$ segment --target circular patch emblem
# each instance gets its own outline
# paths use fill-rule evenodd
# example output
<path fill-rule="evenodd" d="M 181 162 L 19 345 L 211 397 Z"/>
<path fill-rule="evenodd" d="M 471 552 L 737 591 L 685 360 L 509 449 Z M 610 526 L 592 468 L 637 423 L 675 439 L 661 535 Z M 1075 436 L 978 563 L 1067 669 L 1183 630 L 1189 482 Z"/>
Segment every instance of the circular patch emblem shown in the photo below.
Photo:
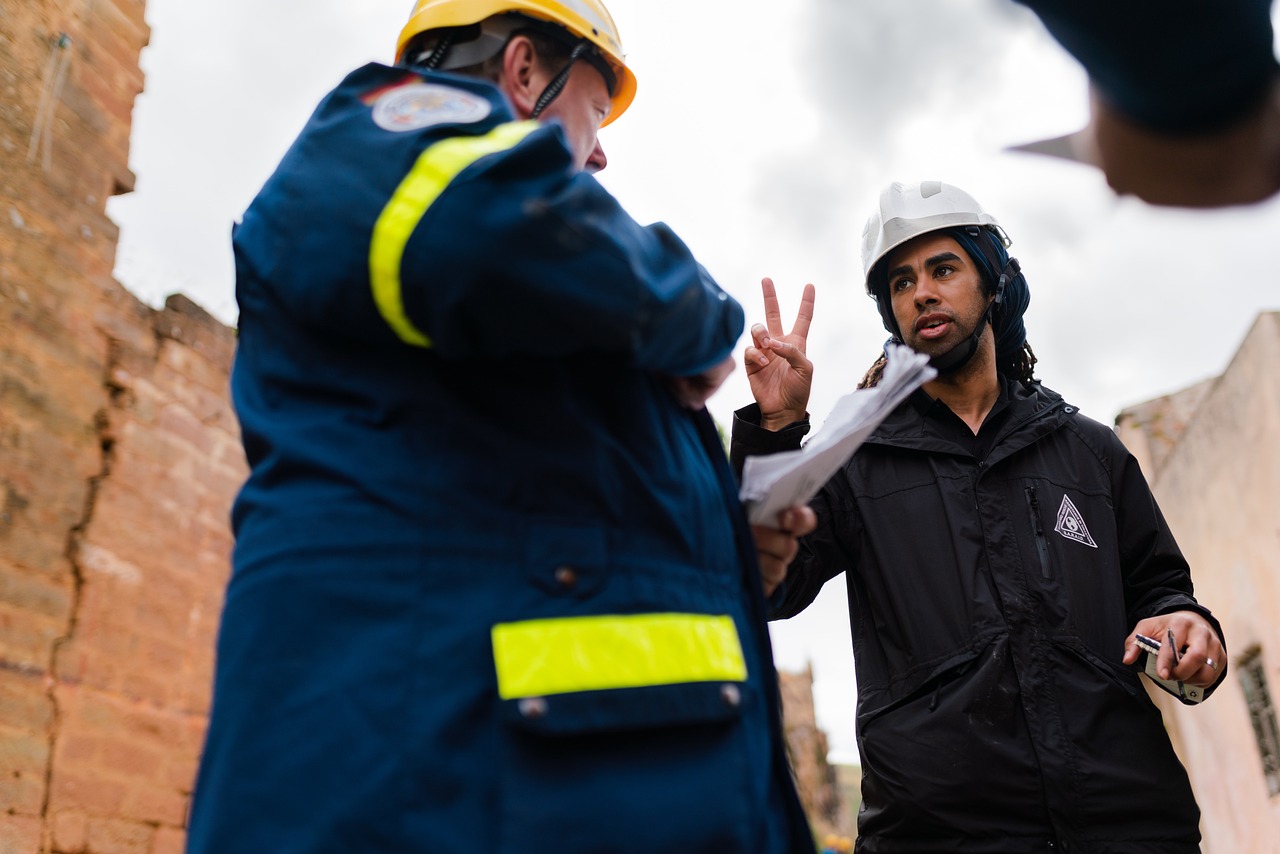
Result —
<path fill-rule="evenodd" d="M 392 132 L 407 132 L 435 125 L 450 123 L 474 123 L 488 116 L 492 108 L 487 100 L 463 90 L 431 83 L 414 83 L 390 90 L 378 97 L 373 106 L 373 120 L 379 127 Z"/>

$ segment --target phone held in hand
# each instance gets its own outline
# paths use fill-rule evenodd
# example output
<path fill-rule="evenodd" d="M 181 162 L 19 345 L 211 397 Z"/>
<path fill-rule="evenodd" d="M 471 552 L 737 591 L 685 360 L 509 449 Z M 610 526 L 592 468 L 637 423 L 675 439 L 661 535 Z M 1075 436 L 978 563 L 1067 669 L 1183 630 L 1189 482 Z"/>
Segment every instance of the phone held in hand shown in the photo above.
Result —
<path fill-rule="evenodd" d="M 1157 671 L 1157 658 L 1161 645 L 1161 641 L 1139 634 L 1135 639 L 1142 652 L 1135 666 L 1160 688 L 1185 701 L 1192 703 L 1200 703 L 1204 698 L 1203 688 L 1185 684 L 1181 680 L 1159 678 Z M 1177 660 L 1177 652 L 1175 647 L 1175 664 Z"/>

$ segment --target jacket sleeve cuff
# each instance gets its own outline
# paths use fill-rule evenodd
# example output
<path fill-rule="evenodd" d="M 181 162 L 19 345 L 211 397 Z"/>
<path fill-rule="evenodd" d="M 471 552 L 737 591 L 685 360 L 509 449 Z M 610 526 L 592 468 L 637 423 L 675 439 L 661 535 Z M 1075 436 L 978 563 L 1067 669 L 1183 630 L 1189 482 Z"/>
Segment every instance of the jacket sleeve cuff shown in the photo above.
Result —
<path fill-rule="evenodd" d="M 804 437 L 809 432 L 810 424 L 808 416 L 777 431 L 771 431 L 760 426 L 761 416 L 758 405 L 754 403 L 736 411 L 733 418 L 730 449 L 730 458 L 736 475 L 740 478 L 745 459 L 749 456 L 761 456 L 799 448 Z"/>

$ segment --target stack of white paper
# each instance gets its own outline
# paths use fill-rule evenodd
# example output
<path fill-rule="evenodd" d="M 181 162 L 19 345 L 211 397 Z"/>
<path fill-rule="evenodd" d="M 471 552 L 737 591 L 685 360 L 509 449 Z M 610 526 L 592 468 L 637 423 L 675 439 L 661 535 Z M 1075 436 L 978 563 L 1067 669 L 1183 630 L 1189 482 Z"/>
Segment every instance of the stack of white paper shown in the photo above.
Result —
<path fill-rule="evenodd" d="M 779 512 L 793 506 L 807 504 L 828 480 L 845 465 L 857 449 L 894 408 L 916 389 L 936 376 L 936 371 L 928 365 L 928 358 L 903 345 L 889 345 L 887 365 L 880 383 L 873 388 L 855 390 L 839 399 L 820 430 L 801 449 L 764 456 L 749 457 L 745 462 L 740 493 L 752 524 L 774 527 Z"/>

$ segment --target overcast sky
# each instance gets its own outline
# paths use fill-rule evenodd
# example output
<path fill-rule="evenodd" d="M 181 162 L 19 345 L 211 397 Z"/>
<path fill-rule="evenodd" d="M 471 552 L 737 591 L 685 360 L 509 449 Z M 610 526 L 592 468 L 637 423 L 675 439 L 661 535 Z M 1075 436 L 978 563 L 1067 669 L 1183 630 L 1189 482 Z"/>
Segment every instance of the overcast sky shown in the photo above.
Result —
<path fill-rule="evenodd" d="M 1076 130 L 1086 122 L 1085 77 L 1024 8 L 1002 0 L 746 0 L 733 4 L 679 0 L 609 0 L 640 85 L 633 108 L 600 136 L 611 163 L 600 178 L 638 220 L 668 222 L 723 285 L 746 305 L 749 323 L 760 321 L 759 279 L 774 277 L 788 319 L 806 281 L 817 285 L 817 312 L 808 347 L 817 371 L 810 409 L 817 425 L 874 359 L 886 335 L 861 283 L 858 238 L 882 186 L 891 181 L 945 180 L 970 191 L 1006 228 L 1033 292 L 1026 323 L 1042 379 L 1093 418 L 1111 424 L 1120 409 L 1222 373 L 1258 311 L 1280 308 L 1280 280 L 1271 253 L 1280 225 L 1280 202 L 1211 213 L 1162 210 L 1112 196 L 1101 176 L 1087 167 L 1002 150 L 1010 145 Z M 369 61 L 388 61 L 412 0 L 312 0 L 224 0 L 218 4 L 147 0 L 151 44 L 142 54 L 147 89 L 136 101 L 131 156 L 138 189 L 108 207 L 121 229 L 116 276 L 143 300 L 158 306 L 169 292 L 183 292 L 227 323 L 236 322 L 229 231 L 320 99 L 350 70 Z M 855 759 L 853 670 L 843 583 L 836 581 L 804 615 L 773 627 L 777 663 L 792 671 L 813 663 L 818 722 L 829 734 L 835 761 Z M 750 398 L 741 368 L 710 404 L 721 423 Z"/>

